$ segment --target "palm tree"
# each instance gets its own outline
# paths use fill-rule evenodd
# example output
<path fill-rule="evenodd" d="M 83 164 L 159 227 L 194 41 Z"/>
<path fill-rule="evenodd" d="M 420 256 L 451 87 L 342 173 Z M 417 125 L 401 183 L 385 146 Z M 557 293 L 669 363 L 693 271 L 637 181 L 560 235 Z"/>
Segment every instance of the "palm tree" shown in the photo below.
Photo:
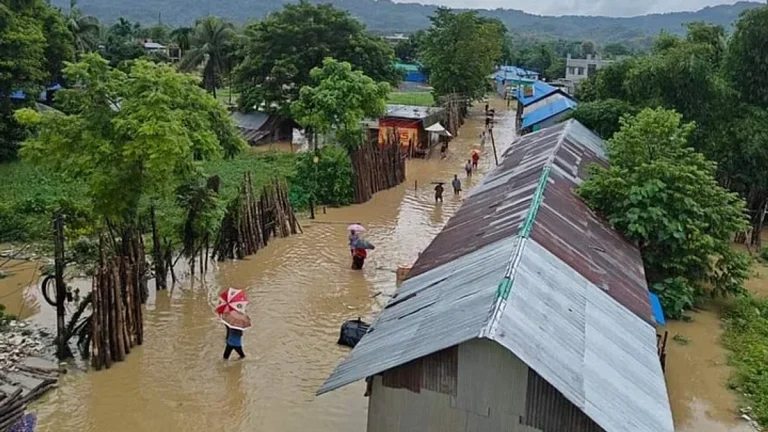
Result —
<path fill-rule="evenodd" d="M 179 47 L 182 53 L 186 53 L 190 48 L 195 29 L 191 27 L 179 27 L 170 32 L 171 40 Z"/>
<path fill-rule="evenodd" d="M 217 17 L 206 17 L 196 23 L 190 49 L 185 54 L 179 64 L 179 69 L 186 72 L 192 71 L 203 65 L 203 82 L 206 89 L 216 96 L 216 87 L 219 83 L 221 75 L 228 72 L 228 58 L 233 48 L 233 42 L 235 34 L 233 25 L 227 21 Z"/>
<path fill-rule="evenodd" d="M 66 23 L 67 27 L 74 37 L 75 43 L 75 47 L 78 53 L 90 52 L 95 49 L 99 39 L 100 27 L 98 19 L 92 16 L 84 15 L 81 10 L 77 7 L 77 0 L 70 0 L 70 7 L 68 15 L 66 17 Z"/>

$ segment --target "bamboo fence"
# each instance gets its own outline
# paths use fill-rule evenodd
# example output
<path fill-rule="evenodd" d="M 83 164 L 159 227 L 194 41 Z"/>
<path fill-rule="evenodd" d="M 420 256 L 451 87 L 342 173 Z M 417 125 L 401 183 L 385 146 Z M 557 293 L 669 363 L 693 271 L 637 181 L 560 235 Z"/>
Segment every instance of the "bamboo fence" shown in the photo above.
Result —
<path fill-rule="evenodd" d="M 120 247 L 123 253 L 108 257 L 102 242 L 99 269 L 93 281 L 91 328 L 91 362 L 94 369 L 110 368 L 113 363 L 123 361 L 132 348 L 143 343 L 143 316 L 142 305 L 147 300 L 146 267 L 143 243 L 138 236 L 124 235 Z"/>
<path fill-rule="evenodd" d="M 365 203 L 377 192 L 397 186 L 405 181 L 405 158 L 402 152 L 397 134 L 391 132 L 386 144 L 379 145 L 378 138 L 373 139 L 352 152 L 350 156 L 354 173 L 353 185 L 354 189 L 354 203 Z"/>
<path fill-rule="evenodd" d="M 238 197 L 230 203 L 212 252 L 212 258 L 221 261 L 228 259 L 241 259 L 256 252 L 267 245 L 271 237 L 287 237 L 301 231 L 301 227 L 289 203 L 287 186 L 282 182 L 276 180 L 264 186 L 258 198 L 254 193 L 251 173 L 245 173 Z"/>

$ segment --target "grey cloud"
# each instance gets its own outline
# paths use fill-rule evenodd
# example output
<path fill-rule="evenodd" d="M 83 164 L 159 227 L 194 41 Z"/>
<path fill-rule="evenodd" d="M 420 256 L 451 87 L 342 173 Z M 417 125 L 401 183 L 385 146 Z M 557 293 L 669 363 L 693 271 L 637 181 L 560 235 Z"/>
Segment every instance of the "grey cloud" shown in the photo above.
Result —
<path fill-rule="evenodd" d="M 501 8 L 523 10 L 530 13 L 545 15 L 596 15 L 620 17 L 642 15 L 652 13 L 658 13 L 682 11 L 693 11 L 719 4 L 732 4 L 738 0 L 679 0 L 675 1 L 651 0 L 538 0 L 533 2 L 526 0 L 427 0 L 418 3 L 437 4 L 455 8 Z"/>

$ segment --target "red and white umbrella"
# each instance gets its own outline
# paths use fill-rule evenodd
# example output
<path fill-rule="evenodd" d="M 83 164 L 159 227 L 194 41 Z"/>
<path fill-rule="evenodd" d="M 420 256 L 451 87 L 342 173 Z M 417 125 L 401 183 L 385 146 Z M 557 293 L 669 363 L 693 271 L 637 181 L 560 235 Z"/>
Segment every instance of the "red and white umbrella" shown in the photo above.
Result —
<path fill-rule="evenodd" d="M 367 230 L 362 225 L 358 224 L 352 224 L 347 227 L 348 232 L 349 231 L 360 232 L 364 232 Z"/>
<path fill-rule="evenodd" d="M 232 288 L 231 287 L 219 294 L 218 303 L 216 309 L 216 313 L 220 316 L 228 312 L 236 311 L 245 314 L 246 308 L 249 302 L 244 290 Z"/>

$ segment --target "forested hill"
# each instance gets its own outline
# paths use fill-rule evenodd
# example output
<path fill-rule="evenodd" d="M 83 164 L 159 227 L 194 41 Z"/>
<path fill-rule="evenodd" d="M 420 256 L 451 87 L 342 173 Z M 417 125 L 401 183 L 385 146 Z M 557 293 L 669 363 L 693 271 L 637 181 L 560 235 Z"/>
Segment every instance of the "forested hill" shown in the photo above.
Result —
<path fill-rule="evenodd" d="M 600 43 L 637 38 L 657 34 L 663 29 L 678 33 L 683 32 L 682 24 L 691 21 L 705 21 L 723 25 L 728 29 L 743 10 L 758 7 L 761 3 L 741 2 L 734 5 L 725 5 L 705 8 L 699 11 L 649 15 L 627 18 L 579 16 L 541 16 L 510 9 L 482 10 L 482 15 L 498 18 L 513 32 L 525 35 L 536 35 L 572 39 L 588 39 Z M 124 0 L 82 0 L 77 4 L 88 14 L 93 15 L 108 23 L 122 17 L 148 24 L 156 24 L 158 20 L 170 25 L 186 25 L 205 15 L 214 15 L 228 18 L 237 22 L 243 22 L 251 18 L 259 18 L 270 12 L 280 9 L 288 0 Z M 347 10 L 367 24 L 370 30 L 381 33 L 414 31 L 429 26 L 428 17 L 436 7 L 412 3 L 395 3 L 390 0 L 309 0 L 313 3 L 331 3 L 337 7 Z M 70 0 L 51 0 L 54 5 L 67 8 Z"/>

